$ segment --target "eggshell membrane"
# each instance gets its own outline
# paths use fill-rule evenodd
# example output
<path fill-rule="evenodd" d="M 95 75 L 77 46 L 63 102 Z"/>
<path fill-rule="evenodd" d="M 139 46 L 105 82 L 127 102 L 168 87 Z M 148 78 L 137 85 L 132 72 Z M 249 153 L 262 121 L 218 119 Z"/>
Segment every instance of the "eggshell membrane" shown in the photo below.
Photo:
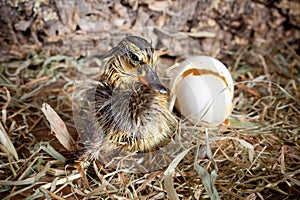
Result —
<path fill-rule="evenodd" d="M 230 73 L 223 63 L 214 58 L 207 56 L 198 56 L 187 59 L 178 66 L 172 69 L 170 77 L 174 79 L 171 83 L 172 92 L 176 93 L 176 101 L 175 106 L 179 111 L 182 114 L 193 123 L 196 124 L 203 122 L 213 126 L 216 126 L 222 123 L 230 115 L 232 110 L 233 86 L 233 81 Z"/>

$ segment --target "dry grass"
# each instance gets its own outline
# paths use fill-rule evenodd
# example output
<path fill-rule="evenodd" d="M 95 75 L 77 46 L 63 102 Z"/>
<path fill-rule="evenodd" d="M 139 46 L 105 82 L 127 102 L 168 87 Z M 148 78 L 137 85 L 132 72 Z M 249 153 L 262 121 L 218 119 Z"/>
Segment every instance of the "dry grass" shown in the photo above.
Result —
<path fill-rule="evenodd" d="M 61 56 L 48 57 L 41 54 L 31 54 L 27 60 L 0 64 L 0 101 L 1 111 L 0 134 L 0 154 L 1 158 L 0 169 L 0 199 L 130 199 L 206 199 L 214 195 L 214 199 L 289 199 L 297 199 L 300 195 L 300 141 L 299 137 L 300 127 L 299 79 L 300 73 L 300 58 L 288 44 L 281 44 L 267 52 L 253 48 L 248 48 L 235 52 L 226 52 L 231 58 L 224 57 L 223 62 L 228 64 L 236 82 L 233 114 L 226 125 L 218 128 L 197 128 L 184 123 L 180 123 L 181 131 L 196 139 L 191 146 L 176 157 L 167 169 L 144 173 L 133 173 L 124 169 L 117 171 L 104 169 L 100 162 L 91 162 L 88 167 L 81 163 L 74 165 L 64 165 L 65 161 L 73 147 L 68 146 L 71 142 L 68 133 L 73 137 L 75 141 L 79 141 L 72 119 L 72 97 L 73 85 L 81 60 L 75 60 L 69 57 Z M 50 105 L 56 112 L 48 111 L 47 119 L 51 122 L 51 127 L 41 109 L 44 102 Z M 53 124 L 60 117 L 62 121 Z M 68 136 L 58 135 L 63 132 Z M 57 138 L 53 136 L 52 131 L 56 134 Z M 63 129 L 65 123 L 67 130 Z M 52 118 L 48 115 L 53 114 Z"/>

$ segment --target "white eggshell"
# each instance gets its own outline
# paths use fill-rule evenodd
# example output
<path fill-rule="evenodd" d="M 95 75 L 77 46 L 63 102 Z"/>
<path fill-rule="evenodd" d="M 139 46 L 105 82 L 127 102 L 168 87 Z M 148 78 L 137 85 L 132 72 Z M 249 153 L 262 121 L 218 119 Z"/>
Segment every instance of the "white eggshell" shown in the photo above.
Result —
<path fill-rule="evenodd" d="M 171 79 L 171 84 L 170 84 L 172 92 L 176 95 L 176 100 L 175 107 L 188 119 L 195 124 L 202 123 L 204 122 L 214 126 L 221 124 L 231 114 L 232 108 L 232 101 L 234 89 L 233 85 L 233 81 L 230 73 L 223 63 L 216 59 L 208 56 L 196 56 L 188 59 L 171 69 L 168 74 Z"/>

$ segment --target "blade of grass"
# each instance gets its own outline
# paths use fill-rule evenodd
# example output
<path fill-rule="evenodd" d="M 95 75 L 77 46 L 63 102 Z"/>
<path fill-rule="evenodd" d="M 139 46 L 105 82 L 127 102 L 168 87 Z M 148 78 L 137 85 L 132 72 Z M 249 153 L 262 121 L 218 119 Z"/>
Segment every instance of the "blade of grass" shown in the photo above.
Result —
<path fill-rule="evenodd" d="M 195 158 L 194 163 L 194 167 L 201 179 L 205 189 L 209 196 L 211 200 L 220 200 L 220 198 L 217 190 L 215 186 L 215 182 L 217 177 L 218 168 L 216 163 L 214 159 L 213 158 L 211 150 L 209 144 L 208 136 L 208 132 L 206 128 L 206 154 L 209 159 L 212 163 L 214 167 L 214 168 L 209 175 L 209 173 L 207 169 L 203 167 L 198 164 L 197 160 L 199 153 L 199 149 L 200 145 L 198 144 L 197 152 Z"/>
<path fill-rule="evenodd" d="M 69 133 L 64 122 L 63 121 L 59 116 L 51 107 L 51 106 L 46 103 L 44 103 L 41 109 L 44 114 L 49 122 L 51 127 L 51 129 L 55 134 L 56 137 L 59 141 L 67 150 L 72 151 L 76 150 L 76 146 L 75 142 Z"/>
<path fill-rule="evenodd" d="M 13 155 L 16 160 L 19 160 L 17 152 L 9 136 L 6 132 L 1 122 L 0 123 L 0 140 L 3 145 L 7 150 L 7 151 Z"/>
<path fill-rule="evenodd" d="M 54 158 L 63 162 L 67 161 L 65 160 L 67 159 L 58 152 L 48 143 L 47 146 L 42 145 L 41 148 L 50 155 Z"/>
<path fill-rule="evenodd" d="M 169 197 L 169 199 L 179 200 L 179 197 L 174 187 L 173 176 L 172 178 L 174 171 L 175 173 L 175 168 L 179 163 L 192 148 L 189 148 L 178 154 L 170 164 L 164 173 L 164 178 L 165 176 L 164 182 L 164 186 L 166 190 Z"/>

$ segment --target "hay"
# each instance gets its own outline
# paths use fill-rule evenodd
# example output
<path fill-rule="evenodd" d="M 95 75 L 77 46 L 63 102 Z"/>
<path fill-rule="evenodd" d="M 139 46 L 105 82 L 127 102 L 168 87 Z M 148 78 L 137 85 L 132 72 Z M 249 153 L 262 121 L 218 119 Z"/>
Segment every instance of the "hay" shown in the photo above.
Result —
<path fill-rule="evenodd" d="M 72 138 L 79 141 L 72 123 L 71 101 L 72 83 L 80 61 L 67 57 L 40 57 L 36 63 L 37 57 L 42 55 L 35 55 L 25 61 L 24 68 L 12 72 L 12 63 L 5 63 L 5 71 L 9 71 L 9 75 L 2 79 L 1 94 L 1 152 L 0 175 L 1 195 L 3 199 L 20 198 L 35 199 L 41 197 L 58 199 L 75 198 L 102 198 L 107 197 L 121 199 L 145 198 L 204 199 L 211 197 L 213 199 L 242 199 L 295 198 L 299 195 L 300 181 L 299 115 L 300 117 L 298 80 L 279 76 L 269 69 L 267 75 L 262 75 L 253 70 L 242 71 L 245 65 L 241 64 L 234 64 L 236 69 L 232 73 L 237 81 L 234 101 L 235 108 L 227 124 L 220 128 L 208 128 L 206 136 L 202 128 L 198 128 L 181 122 L 180 131 L 197 136 L 198 144 L 191 147 L 174 159 L 167 169 L 144 173 L 134 173 L 123 169 L 116 171 L 107 171 L 101 164 L 94 161 L 87 167 L 82 166 L 82 170 L 74 165 L 65 165 L 64 162 L 70 151 L 77 147 Z M 47 117 L 51 128 L 40 109 L 44 102 L 48 103 L 47 110 L 53 114 L 51 118 Z M 241 62 L 246 62 L 246 54 L 255 53 L 252 48 L 238 56 Z M 265 73 L 267 68 L 277 67 L 275 60 L 275 66 L 264 62 L 261 66 Z M 19 82 L 16 76 L 27 78 L 24 82 Z M 299 71 L 296 67 L 293 72 L 293 76 L 299 75 Z M 60 135 L 55 137 L 51 134 L 51 130 Z M 280 60 L 284 58 L 277 51 Z M 60 122 L 55 126 L 54 121 Z M 43 106 L 43 113 L 47 115 Z M 32 69 L 36 67 L 41 70 Z"/>

